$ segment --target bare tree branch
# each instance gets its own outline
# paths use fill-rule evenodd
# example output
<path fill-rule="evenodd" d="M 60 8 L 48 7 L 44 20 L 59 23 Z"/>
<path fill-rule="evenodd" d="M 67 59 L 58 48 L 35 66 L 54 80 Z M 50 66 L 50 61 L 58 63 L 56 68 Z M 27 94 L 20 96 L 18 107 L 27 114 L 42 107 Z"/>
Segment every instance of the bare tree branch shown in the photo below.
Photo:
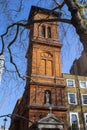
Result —
<path fill-rule="evenodd" d="M 2 50 L 1 50 L 0 54 L 1 56 L 4 52 L 4 44 L 3 35 L 1 35 L 2 45 Z"/>
<path fill-rule="evenodd" d="M 29 21 L 29 25 L 34 23 L 38 23 L 49 22 L 61 22 L 71 24 L 71 20 L 67 19 L 57 18 L 53 19 L 40 19 L 32 21 Z"/>
<path fill-rule="evenodd" d="M 56 9 L 60 9 L 65 5 L 65 1 L 64 1 L 61 3 L 60 3 L 55 0 L 53 0 L 56 4 L 57 5 Z"/>
<path fill-rule="evenodd" d="M 20 0 L 20 4 L 18 9 L 17 10 L 15 9 L 10 9 L 10 11 L 20 12 L 22 10 L 22 6 L 23 2 L 24 1 Z"/>
<path fill-rule="evenodd" d="M 19 29 L 19 25 L 17 25 L 17 30 L 16 34 L 14 38 L 9 44 L 7 48 L 8 48 L 10 56 L 10 61 L 14 66 L 19 77 L 23 79 L 24 79 L 19 72 L 18 68 L 17 67 L 17 66 L 13 60 L 12 53 L 10 48 L 12 45 L 16 40 L 18 35 Z"/>
<path fill-rule="evenodd" d="M 21 21 L 11 24 L 13 25 L 8 26 L 6 32 L 5 33 L 1 35 L 2 46 L 2 50 L 0 54 L 0 55 L 3 54 L 4 50 L 4 45 L 5 47 L 4 43 L 5 45 L 4 41 L 4 37 L 8 34 L 10 28 L 15 27 L 13 26 L 17 26 L 17 29 L 16 34 L 12 41 L 11 41 L 7 47 L 9 51 L 10 57 L 10 61 L 14 66 L 19 77 L 23 79 L 25 78 L 22 76 L 21 75 L 16 64 L 13 60 L 11 49 L 10 46 L 11 48 L 12 44 L 16 41 L 18 34 L 20 25 L 21 26 L 25 28 L 29 28 L 30 25 L 36 23 L 50 22 L 54 22 L 58 21 L 71 24 L 71 21 L 67 19 L 56 18 L 54 19 L 50 19 L 48 15 L 47 19 L 41 19 L 33 20 L 31 19 L 27 21 Z"/>
<path fill-rule="evenodd" d="M 2 55 L 4 51 L 4 45 L 5 47 L 4 42 L 4 38 L 7 34 L 10 28 L 11 28 L 16 25 L 19 25 L 25 27 L 28 25 L 25 23 L 27 21 L 24 21 L 24 23 L 22 22 L 20 22 L 14 23 L 7 27 L 6 32 L 5 33 L 1 35 L 2 47 L 2 51 L 1 49 L 0 55 Z"/>

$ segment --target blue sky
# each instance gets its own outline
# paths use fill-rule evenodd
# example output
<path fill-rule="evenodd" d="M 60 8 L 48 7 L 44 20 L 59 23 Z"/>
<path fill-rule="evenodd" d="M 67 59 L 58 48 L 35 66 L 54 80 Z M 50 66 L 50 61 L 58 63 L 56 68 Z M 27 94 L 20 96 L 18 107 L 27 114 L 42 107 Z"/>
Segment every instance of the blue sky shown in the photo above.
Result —
<path fill-rule="evenodd" d="M 5 65 L 6 69 L 4 69 L 3 74 L 2 81 L 0 85 L 0 115 L 3 115 L 12 113 L 13 109 L 18 98 L 22 96 L 24 89 L 26 81 L 21 80 L 14 71 L 14 66 L 10 63 L 9 58 L 9 54 L 7 48 L 7 46 L 12 39 L 15 34 L 15 27 L 10 30 L 7 36 L 7 37 L 4 38 L 5 44 L 4 54 L 5 56 Z M 7 26 L 15 22 L 23 20 L 27 20 L 27 18 L 28 18 L 31 6 L 34 5 L 47 8 L 51 8 L 54 6 L 52 2 L 52 0 L 29 0 L 23 0 L 22 6 L 20 11 L 18 12 L 20 5 L 20 4 L 18 0 L 13 1 L 11 0 L 2 0 L 0 2 L 0 12 L 1 10 L 0 17 L 0 34 L 1 36 L 4 32 L 5 33 Z M 79 58 L 81 54 L 82 49 L 82 45 L 79 40 L 79 36 L 76 34 L 75 29 L 72 25 L 65 24 L 61 23 L 59 23 L 59 31 L 60 43 L 63 44 L 61 51 L 61 59 L 62 69 L 62 73 L 69 73 L 70 68 L 75 58 Z M 20 38 L 18 37 L 15 43 L 11 48 L 13 52 L 13 56 L 14 60 L 17 64 L 18 68 L 20 71 L 22 75 L 24 75 L 26 71 L 26 68 L 27 60 L 25 57 L 28 45 L 28 40 L 29 42 L 28 36 L 29 34 L 29 30 L 24 30 L 26 31 L 23 31 L 21 39 L 22 42 L 20 42 Z M 70 14 L 68 12 L 68 16 L 65 15 L 68 11 L 66 7 L 64 7 L 65 12 L 63 11 L 63 16 L 66 17 L 70 18 Z M 0 118 L 0 125 L 3 125 L 3 118 Z M 8 118 L 7 127 L 9 127 L 9 120 Z M 0 51 L 1 49 L 1 38 L 0 40 Z M 12 70 L 13 72 L 14 73 L 10 73 L 9 70 Z M 3 3 L 5 1 L 5 2 L 2 6 L 2 1 Z"/>

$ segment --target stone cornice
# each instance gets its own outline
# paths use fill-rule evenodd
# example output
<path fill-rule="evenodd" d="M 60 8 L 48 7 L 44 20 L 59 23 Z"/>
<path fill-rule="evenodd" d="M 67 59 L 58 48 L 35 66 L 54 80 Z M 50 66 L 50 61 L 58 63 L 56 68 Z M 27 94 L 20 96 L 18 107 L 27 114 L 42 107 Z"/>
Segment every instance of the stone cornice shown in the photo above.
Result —
<path fill-rule="evenodd" d="M 61 48 L 62 47 L 62 43 L 61 45 L 57 40 L 54 40 L 50 39 L 52 40 L 45 39 L 34 37 L 31 39 L 31 43 L 34 44 L 40 44 L 41 45 L 42 44 L 46 46 L 50 46 L 49 45 L 53 47 L 57 47 Z"/>
<path fill-rule="evenodd" d="M 31 109 L 39 109 L 42 110 L 40 109 L 45 110 L 50 110 L 50 105 L 46 105 L 34 104 L 30 104 L 26 106 Z M 68 109 L 66 107 L 61 105 L 59 106 L 52 106 L 51 104 L 52 110 L 56 111 L 54 110 L 58 110 L 65 111 Z"/>
<path fill-rule="evenodd" d="M 43 75 L 31 74 L 31 76 L 35 77 L 44 78 L 48 78 L 52 79 L 56 80 L 54 79 L 59 80 L 64 80 L 64 78 L 63 77 L 59 77 L 55 76 L 57 77 L 53 76 L 49 76 Z"/>

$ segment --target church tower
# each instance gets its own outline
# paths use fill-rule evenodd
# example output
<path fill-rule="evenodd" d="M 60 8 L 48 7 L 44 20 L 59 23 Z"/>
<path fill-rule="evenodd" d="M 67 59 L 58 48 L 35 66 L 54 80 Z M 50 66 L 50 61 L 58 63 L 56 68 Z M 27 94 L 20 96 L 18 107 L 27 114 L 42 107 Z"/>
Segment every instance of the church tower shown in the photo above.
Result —
<path fill-rule="evenodd" d="M 32 24 L 31 23 L 29 27 L 30 31 L 29 42 L 29 47 L 27 53 L 27 61 L 28 59 L 27 68 L 27 77 L 25 90 L 24 94 L 22 98 L 19 102 L 18 109 L 14 109 L 14 113 L 18 111 L 18 113 L 22 116 L 27 118 L 25 119 L 29 119 L 29 121 L 20 120 L 19 122 L 21 122 L 20 129 L 23 130 L 38 129 L 42 130 L 43 129 L 49 129 L 66 130 L 66 121 L 65 123 L 66 117 L 66 109 L 64 103 L 64 91 L 65 87 L 64 84 L 64 80 L 62 76 L 61 69 L 60 53 L 61 45 L 59 42 L 58 31 L 58 25 L 56 21 L 53 19 L 57 19 L 60 15 L 60 14 L 56 12 L 52 12 L 49 10 L 33 6 L 32 7 L 30 13 L 29 20 Z M 35 23 L 32 23 L 34 19 Z M 46 20 L 49 19 L 49 21 Z M 17 130 L 17 126 L 16 129 Z"/>

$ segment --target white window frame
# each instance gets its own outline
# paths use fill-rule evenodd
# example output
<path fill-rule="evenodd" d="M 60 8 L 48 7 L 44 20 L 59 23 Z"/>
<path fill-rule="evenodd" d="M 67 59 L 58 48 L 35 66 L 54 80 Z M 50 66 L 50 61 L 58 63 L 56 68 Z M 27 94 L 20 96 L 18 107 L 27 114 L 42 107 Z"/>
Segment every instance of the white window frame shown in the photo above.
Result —
<path fill-rule="evenodd" d="M 85 81 L 80 80 L 79 82 L 80 88 L 87 88 L 87 82 Z M 86 83 L 86 87 L 81 86 L 81 82 L 85 82 Z"/>
<path fill-rule="evenodd" d="M 78 127 L 80 130 L 80 126 L 79 119 L 78 112 L 70 112 L 70 125 L 72 128 L 72 115 L 76 115 L 77 117 Z"/>
<path fill-rule="evenodd" d="M 66 79 L 67 85 L 69 87 L 75 87 L 75 80 L 74 79 Z M 73 85 L 70 85 L 68 84 L 69 80 L 71 80 L 73 83 Z"/>
<path fill-rule="evenodd" d="M 87 94 L 81 94 L 82 101 L 82 105 L 87 105 L 87 104 L 84 104 L 83 101 L 83 95 L 87 95 Z"/>
<path fill-rule="evenodd" d="M 86 119 L 87 113 L 84 113 L 84 117 L 85 125 L 85 129 L 87 130 L 87 126 Z"/>
<path fill-rule="evenodd" d="M 73 105 L 77 105 L 77 102 L 76 93 L 68 93 L 68 99 L 68 103 Z M 70 100 L 70 95 L 69 97 L 70 94 L 74 94 L 75 96 L 75 103 L 71 103 Z"/>

